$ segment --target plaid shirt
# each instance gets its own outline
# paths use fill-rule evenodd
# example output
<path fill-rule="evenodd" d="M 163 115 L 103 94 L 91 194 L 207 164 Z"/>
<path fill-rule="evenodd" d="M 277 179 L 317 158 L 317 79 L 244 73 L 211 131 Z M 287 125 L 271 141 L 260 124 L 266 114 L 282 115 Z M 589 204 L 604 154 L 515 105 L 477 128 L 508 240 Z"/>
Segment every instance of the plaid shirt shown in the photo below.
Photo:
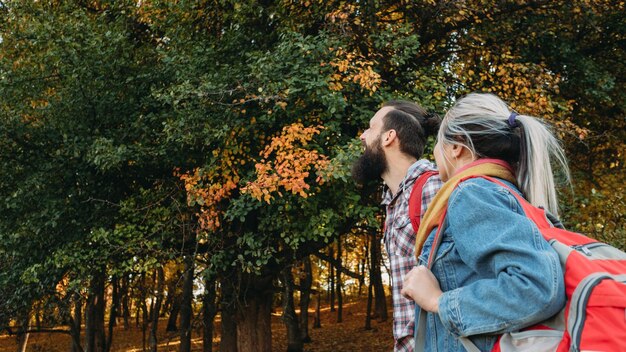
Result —
<path fill-rule="evenodd" d="M 405 178 L 400 184 L 396 194 L 392 195 L 388 188 L 384 190 L 382 205 L 386 205 L 386 214 L 384 240 L 385 246 L 390 260 L 392 287 L 393 315 L 394 319 L 393 328 L 393 333 L 395 341 L 394 351 L 413 351 L 414 344 L 413 339 L 415 320 L 415 308 L 414 301 L 405 298 L 400 294 L 404 277 L 417 263 L 415 252 L 415 237 L 416 233 L 410 221 L 408 207 L 410 194 L 415 181 L 424 171 L 435 170 L 435 166 L 429 161 L 422 159 L 413 164 L 409 169 Z M 428 205 L 442 185 L 441 178 L 437 175 L 429 178 L 423 187 L 421 212 L 420 217 L 424 215 Z"/>

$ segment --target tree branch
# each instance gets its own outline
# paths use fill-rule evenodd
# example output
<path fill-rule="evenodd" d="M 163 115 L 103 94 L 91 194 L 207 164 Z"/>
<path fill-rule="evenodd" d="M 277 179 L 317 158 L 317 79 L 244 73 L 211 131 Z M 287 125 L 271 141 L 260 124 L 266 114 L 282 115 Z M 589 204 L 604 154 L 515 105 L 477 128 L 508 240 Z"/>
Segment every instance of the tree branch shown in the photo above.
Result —
<path fill-rule="evenodd" d="M 319 252 L 315 253 L 312 254 L 323 260 L 327 261 L 333 265 L 342 273 L 347 275 L 353 278 L 358 280 L 362 280 L 364 279 L 363 275 L 353 272 L 349 270 L 338 261 L 336 259 L 332 258 L 325 254 Z"/>

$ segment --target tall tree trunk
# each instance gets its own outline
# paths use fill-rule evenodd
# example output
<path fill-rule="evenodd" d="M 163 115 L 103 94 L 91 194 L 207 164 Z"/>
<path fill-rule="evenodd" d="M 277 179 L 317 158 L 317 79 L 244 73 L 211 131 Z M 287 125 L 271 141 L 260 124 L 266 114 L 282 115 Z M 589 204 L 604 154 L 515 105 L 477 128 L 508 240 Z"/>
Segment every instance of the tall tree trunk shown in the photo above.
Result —
<path fill-rule="evenodd" d="M 180 308 L 180 300 L 179 290 L 177 289 L 180 278 L 182 274 L 178 268 L 168 282 L 166 291 L 167 293 L 164 305 L 163 304 L 161 315 L 163 318 L 166 314 L 170 313 L 170 317 L 168 320 L 168 326 L 166 329 L 166 331 L 177 331 L 176 322 Z M 170 330 L 170 321 L 172 320 L 171 315 L 172 311 L 176 313 L 171 327 L 172 329 Z M 177 303 L 177 307 L 174 307 L 175 300 Z"/>
<path fill-rule="evenodd" d="M 152 352 L 156 352 L 158 344 L 157 337 L 159 314 L 161 306 L 163 300 L 164 290 L 164 282 L 165 280 L 163 267 L 157 267 L 154 274 L 156 278 L 156 296 L 154 301 L 154 305 L 151 311 L 151 324 L 149 340 L 149 350 Z"/>
<path fill-rule="evenodd" d="M 367 306 L 366 311 L 365 330 L 371 330 L 372 307 L 372 302 L 373 286 L 370 279 L 368 286 Z"/>
<path fill-rule="evenodd" d="M 216 304 L 216 284 L 214 278 L 206 275 L 205 280 L 205 286 L 202 312 L 203 310 L 203 352 L 212 352 L 214 325 L 214 319 L 217 313 Z"/>
<path fill-rule="evenodd" d="M 17 334 L 17 352 L 26 352 L 28 342 L 30 333 L 28 331 L 30 328 L 30 313 L 26 312 L 22 318 L 17 320 L 20 320 L 20 325 L 21 325 Z"/>
<path fill-rule="evenodd" d="M 190 352 L 191 350 L 192 321 L 193 315 L 192 305 L 193 297 L 193 291 L 194 269 L 195 259 L 194 255 L 188 254 L 184 260 L 184 271 L 183 288 L 180 312 L 180 352 Z"/>
<path fill-rule="evenodd" d="M 369 244 L 368 246 L 369 241 L 366 240 L 364 244 L 364 255 L 361 259 L 361 263 L 359 273 L 361 277 L 359 280 L 359 285 L 358 296 L 360 297 L 362 293 L 362 288 L 364 284 L 365 280 L 365 273 L 369 256 Z"/>
<path fill-rule="evenodd" d="M 72 343 L 71 352 L 83 352 L 80 340 L 81 329 L 82 319 L 82 296 L 78 293 L 73 294 L 74 302 L 74 316 L 71 320 L 70 325 L 70 334 L 72 339 Z"/>
<path fill-rule="evenodd" d="M 370 269 L 370 279 L 374 287 L 374 295 L 375 299 L 374 304 L 375 317 L 377 317 L 379 321 L 386 321 L 388 317 L 386 301 L 380 266 L 381 259 L 380 248 L 380 242 L 376 231 L 372 231 L 371 235 L 370 252 L 371 256 Z"/>
<path fill-rule="evenodd" d="M 320 310 L 321 302 L 321 289 L 317 289 L 316 306 L 316 310 L 314 320 L 313 328 L 321 328 L 321 308 Z"/>
<path fill-rule="evenodd" d="M 293 295 L 294 291 L 294 286 L 291 266 L 287 266 L 282 270 L 281 277 L 284 286 L 283 299 L 283 315 L 282 319 L 286 326 L 287 330 L 287 338 L 288 342 L 287 349 L 288 352 L 299 352 L 303 351 L 303 343 L 298 318 L 295 311 L 295 307 Z"/>
<path fill-rule="evenodd" d="M 104 270 L 103 270 L 96 273 L 91 280 L 90 286 L 90 290 L 87 301 L 85 324 L 86 352 L 104 352 L 106 347 L 105 342 L 104 319 L 105 302 L 104 298 L 105 284 L 105 277 Z"/>
<path fill-rule="evenodd" d="M 338 237 L 337 244 L 337 258 L 338 266 L 336 272 L 336 284 L 337 306 L 337 323 L 341 323 L 343 319 L 342 315 L 343 311 L 343 306 L 342 283 L 341 273 L 342 263 L 342 253 L 341 236 Z"/>
<path fill-rule="evenodd" d="M 121 296 L 122 310 L 123 310 L 122 314 L 124 322 L 124 330 L 129 330 L 130 326 L 129 322 L 130 318 L 129 291 L 129 287 L 128 274 L 124 274 L 122 279 L 121 290 Z"/>
<path fill-rule="evenodd" d="M 113 329 L 116 324 L 115 324 L 117 317 L 117 310 L 119 306 L 119 279 L 114 275 L 111 280 L 112 284 L 112 296 L 111 294 L 112 300 L 110 310 L 109 323 L 108 330 L 108 334 L 106 342 L 105 351 L 109 352 L 112 344 L 113 333 Z"/>
<path fill-rule="evenodd" d="M 178 331 L 177 322 L 180 311 L 181 305 L 181 298 L 182 298 L 179 294 L 178 296 L 173 298 L 173 301 L 171 307 L 170 313 L 167 324 L 166 331 L 170 332 L 177 331 Z"/>
<path fill-rule="evenodd" d="M 140 285 L 139 290 L 139 296 L 140 298 L 139 305 L 141 308 L 142 321 L 141 325 L 142 337 L 142 351 L 146 351 L 147 341 L 147 329 L 149 321 L 149 314 L 146 301 L 147 297 L 147 293 L 148 289 L 146 283 L 146 274 L 142 272 Z"/>
<path fill-rule="evenodd" d="M 300 299 L 300 328 L 302 340 L 305 344 L 311 341 L 309 334 L 308 321 L 309 314 L 308 311 L 310 302 L 310 298 L 312 282 L 312 270 L 311 261 L 309 255 L 303 259 L 304 271 L 304 277 L 300 281 L 301 292 Z"/>
<path fill-rule="evenodd" d="M 273 293 L 272 276 L 267 276 L 261 277 L 249 275 L 244 276 L 241 289 L 242 295 L 240 298 L 236 316 L 237 326 L 238 352 L 267 352 L 271 351 L 271 312 Z"/>
<path fill-rule="evenodd" d="M 335 268 L 332 262 L 329 262 L 329 266 L 330 270 L 329 276 L 330 280 L 328 288 L 330 293 L 330 311 L 333 312 L 335 311 Z M 330 247 L 329 245 L 329 256 L 331 259 L 335 259 L 334 256 L 334 251 L 332 243 Z"/>
<path fill-rule="evenodd" d="M 177 320 L 180 312 L 181 304 L 181 294 L 179 294 L 179 290 L 177 288 L 177 283 L 181 281 L 179 279 L 182 274 L 180 270 L 177 270 L 174 276 L 174 279 L 168 285 L 168 298 L 171 302 L 170 305 L 169 316 L 167 324 L 166 331 L 169 332 L 178 331 L 177 324 Z"/>
<path fill-rule="evenodd" d="M 236 275 L 232 272 L 230 272 L 221 279 L 221 298 L 220 302 L 221 318 L 221 331 L 220 352 L 238 352 L 237 324 L 235 318 L 236 308 L 235 304 L 236 300 L 235 292 L 234 288 L 236 284 L 232 278 Z"/>

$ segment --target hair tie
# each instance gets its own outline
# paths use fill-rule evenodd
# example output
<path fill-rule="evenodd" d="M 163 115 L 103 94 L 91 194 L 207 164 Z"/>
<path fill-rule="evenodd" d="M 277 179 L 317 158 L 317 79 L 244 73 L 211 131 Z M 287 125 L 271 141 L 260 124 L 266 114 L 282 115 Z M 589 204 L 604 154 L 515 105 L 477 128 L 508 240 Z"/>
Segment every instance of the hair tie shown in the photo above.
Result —
<path fill-rule="evenodd" d="M 516 117 L 520 115 L 515 112 L 513 112 L 509 115 L 508 119 L 508 123 L 510 127 L 514 128 L 519 126 L 518 122 L 516 121 Z"/>

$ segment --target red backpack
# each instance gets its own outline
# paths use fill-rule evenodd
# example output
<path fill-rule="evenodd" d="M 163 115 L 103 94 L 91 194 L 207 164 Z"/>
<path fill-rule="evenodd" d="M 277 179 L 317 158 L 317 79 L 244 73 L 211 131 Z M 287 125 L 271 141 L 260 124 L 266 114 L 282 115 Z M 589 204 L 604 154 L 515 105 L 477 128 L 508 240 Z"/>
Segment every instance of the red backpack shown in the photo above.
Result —
<path fill-rule="evenodd" d="M 411 191 L 409 198 L 409 217 L 414 230 L 417 234 L 421 219 L 421 212 L 423 188 L 428 179 L 433 176 L 438 175 L 438 171 L 430 170 L 432 171 L 424 171 L 416 180 Z"/>
<path fill-rule="evenodd" d="M 482 177 L 507 189 L 517 198 L 526 216 L 533 221 L 543 236 L 558 254 L 563 269 L 566 290 L 567 302 L 563 310 L 548 322 L 527 328 L 518 333 L 503 334 L 491 351 L 497 352 L 516 351 L 555 351 L 559 352 L 572 351 L 626 351 L 626 254 L 614 247 L 577 233 L 554 227 L 548 220 L 544 210 L 532 205 L 516 192 L 499 180 L 488 176 L 471 176 L 459 182 L 476 177 Z M 441 240 L 438 228 L 430 254 L 429 265 Z M 467 338 L 460 338 L 467 351 L 478 351 L 477 347 Z"/>

